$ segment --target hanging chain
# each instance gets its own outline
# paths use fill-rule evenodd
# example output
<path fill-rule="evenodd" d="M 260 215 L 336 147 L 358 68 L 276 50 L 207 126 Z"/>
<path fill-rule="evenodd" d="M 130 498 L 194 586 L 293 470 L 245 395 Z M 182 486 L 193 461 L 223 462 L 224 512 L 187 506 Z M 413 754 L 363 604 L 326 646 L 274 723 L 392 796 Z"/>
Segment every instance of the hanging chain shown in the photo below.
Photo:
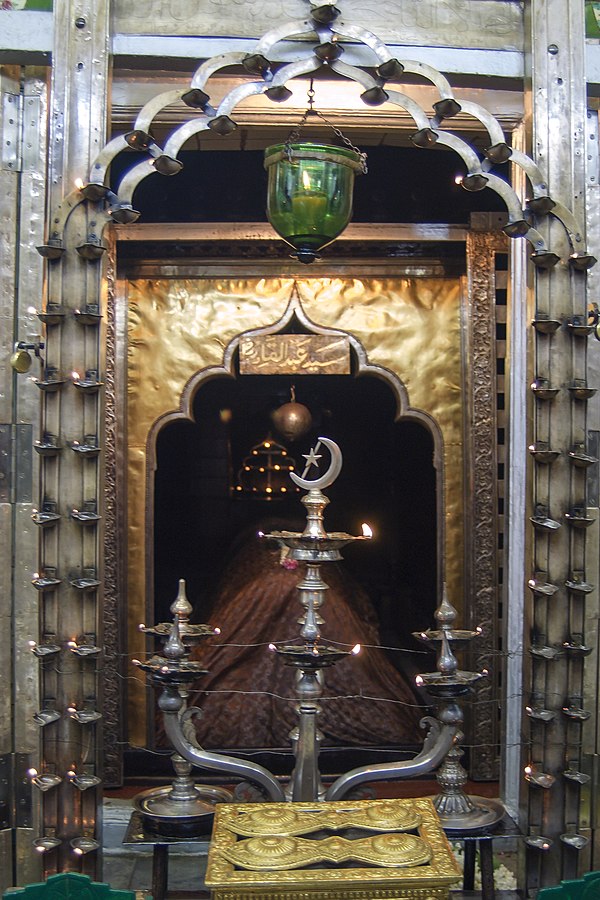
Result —
<path fill-rule="evenodd" d="M 300 133 L 302 129 L 306 124 L 310 115 L 315 116 L 323 121 L 345 145 L 359 156 L 362 174 L 367 174 L 368 170 L 367 163 L 367 154 L 354 145 L 346 135 L 336 126 L 327 119 L 325 115 L 318 110 L 314 108 L 314 98 L 315 94 L 314 85 L 314 80 L 312 77 L 310 81 L 310 86 L 307 93 L 308 105 L 302 117 L 298 123 L 289 134 L 284 145 L 284 150 L 290 163 L 293 157 L 292 144 L 300 140 Z"/>

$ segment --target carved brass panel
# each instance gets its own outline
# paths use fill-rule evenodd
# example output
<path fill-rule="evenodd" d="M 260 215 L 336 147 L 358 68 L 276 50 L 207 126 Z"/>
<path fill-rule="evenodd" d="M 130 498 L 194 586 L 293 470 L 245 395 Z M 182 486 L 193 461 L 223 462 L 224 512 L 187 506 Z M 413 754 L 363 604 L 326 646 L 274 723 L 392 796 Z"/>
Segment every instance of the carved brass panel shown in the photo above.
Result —
<path fill-rule="evenodd" d="M 278 321 L 285 311 L 294 284 L 290 278 L 230 279 L 146 279 L 128 283 L 127 463 L 128 609 L 128 654 L 133 657 L 144 653 L 144 640 L 137 627 L 147 616 L 145 605 L 149 538 L 146 525 L 153 502 L 148 477 L 153 454 L 152 442 L 161 423 L 184 414 L 182 396 L 197 372 L 228 374 L 223 368 L 224 355 L 234 339 Z M 360 346 L 370 366 L 377 367 L 380 378 L 389 373 L 403 384 L 409 402 L 404 412 L 432 425 L 442 439 L 435 460 L 443 474 L 440 529 L 443 533 L 444 576 L 451 600 L 461 607 L 463 594 L 463 376 L 461 324 L 462 289 L 459 279 L 413 278 L 309 278 L 298 283 L 299 297 L 307 317 L 318 326 L 347 333 Z M 145 684 L 130 684 L 130 741 L 141 746 L 145 744 Z"/>
<path fill-rule="evenodd" d="M 217 807 L 205 882 L 212 890 L 212 898 L 239 898 L 260 891 L 260 896 L 329 898 L 338 896 L 367 897 L 446 897 L 449 886 L 459 879 L 459 871 L 431 800 L 419 798 L 411 800 L 355 801 L 321 804 L 295 803 L 293 813 L 303 820 L 303 838 L 279 834 L 278 816 L 289 817 L 289 804 L 222 804 Z M 408 825 L 402 832 L 386 832 L 375 835 L 365 834 L 360 823 L 339 834 L 351 822 L 362 823 L 381 816 L 388 821 L 403 819 Z M 248 818 L 254 823 L 263 818 L 265 827 L 270 820 L 271 832 L 258 837 L 246 838 Z M 341 868 L 335 865 L 341 862 L 351 863 Z"/>

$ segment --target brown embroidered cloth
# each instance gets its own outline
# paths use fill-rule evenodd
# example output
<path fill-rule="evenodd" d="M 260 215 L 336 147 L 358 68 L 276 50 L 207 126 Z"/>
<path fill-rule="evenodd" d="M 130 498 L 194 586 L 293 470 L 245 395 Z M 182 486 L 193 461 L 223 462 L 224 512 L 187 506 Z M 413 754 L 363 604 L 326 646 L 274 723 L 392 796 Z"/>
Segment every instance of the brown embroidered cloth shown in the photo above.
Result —
<path fill-rule="evenodd" d="M 299 642 L 301 608 L 296 587 L 305 572 L 303 563 L 292 571 L 281 565 L 279 549 L 271 542 L 253 537 L 232 558 L 219 585 L 208 621 L 222 630 L 220 636 L 196 649 L 194 653 L 211 673 L 202 677 L 189 702 L 202 708 L 204 714 L 196 720 L 199 742 L 206 748 L 289 747 L 289 732 L 297 722 L 294 706 L 294 670 L 268 648 L 268 642 Z M 397 671 L 380 648 L 363 648 L 360 654 L 340 661 L 336 666 L 325 670 L 325 682 L 319 726 L 324 736 L 323 745 L 367 746 L 416 744 L 423 739 L 417 722 L 425 712 L 405 677 Z M 323 643 L 329 640 L 352 646 L 356 643 L 378 645 L 376 616 L 366 593 L 340 564 L 325 564 L 320 571 L 329 588 L 321 612 L 326 623 L 321 627 Z M 369 698 L 383 698 L 384 702 Z"/>

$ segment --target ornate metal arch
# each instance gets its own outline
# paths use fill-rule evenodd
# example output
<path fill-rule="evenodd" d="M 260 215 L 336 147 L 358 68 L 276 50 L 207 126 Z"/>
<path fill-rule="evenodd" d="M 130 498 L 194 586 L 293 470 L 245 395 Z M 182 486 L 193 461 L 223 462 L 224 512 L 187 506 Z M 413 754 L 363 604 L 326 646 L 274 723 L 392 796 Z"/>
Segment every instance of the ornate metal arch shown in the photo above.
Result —
<path fill-rule="evenodd" d="M 277 26 L 258 40 L 252 52 L 229 52 L 214 57 L 201 64 L 194 73 L 188 87 L 159 93 L 141 108 L 131 132 L 108 141 L 93 163 L 87 179 L 64 199 L 52 217 L 46 244 L 38 248 L 43 257 L 58 258 L 67 250 L 66 225 L 73 210 L 83 201 L 98 204 L 96 227 L 76 249 L 86 258 L 96 258 L 104 252 L 100 233 L 111 219 L 125 225 L 140 217 L 132 205 L 135 189 L 149 174 L 176 175 L 184 166 L 177 156 L 190 137 L 209 130 L 225 136 L 238 126 L 231 114 L 244 99 L 261 93 L 274 103 L 285 102 L 292 94 L 286 84 L 300 75 L 312 74 L 327 68 L 344 78 L 352 80 L 364 89 L 360 97 L 367 106 L 374 107 L 389 102 L 412 116 L 417 129 L 410 137 L 416 147 L 446 146 L 459 156 L 467 169 L 461 185 L 468 191 L 493 190 L 505 203 L 509 218 L 503 230 L 510 238 L 525 237 L 532 247 L 531 260 L 538 269 L 551 269 L 561 257 L 548 247 L 535 225 L 536 218 L 550 214 L 564 226 L 570 251 L 566 262 L 576 270 L 587 270 L 597 261 L 586 249 L 582 229 L 571 211 L 549 194 L 544 174 L 529 156 L 510 147 L 497 120 L 482 105 L 457 99 L 447 79 L 433 67 L 416 60 L 397 60 L 383 41 L 369 31 L 343 20 L 333 0 L 310 0 L 307 17 Z M 194 111 L 191 118 L 173 130 L 162 149 L 151 135 L 152 124 L 163 109 L 177 102 Z M 388 83 L 401 80 L 404 74 L 422 78 L 436 88 L 439 99 L 433 103 L 432 115 L 427 113 L 412 97 L 388 87 Z M 473 146 L 447 128 L 447 122 L 461 112 L 480 122 L 490 137 L 482 159 Z M 253 80 L 235 87 L 214 107 L 206 89 L 212 76 L 231 66 L 241 66 Z M 135 148 L 147 156 L 124 175 L 115 194 L 108 185 L 109 164 L 126 148 Z M 490 170 L 509 161 L 523 172 L 531 188 L 525 211 L 515 191 L 508 182 Z M 270 57 L 280 42 L 297 37 L 307 38 L 305 52 L 298 60 L 278 67 Z M 367 69 L 341 61 L 341 55 L 358 42 L 370 51 L 374 63 Z"/>

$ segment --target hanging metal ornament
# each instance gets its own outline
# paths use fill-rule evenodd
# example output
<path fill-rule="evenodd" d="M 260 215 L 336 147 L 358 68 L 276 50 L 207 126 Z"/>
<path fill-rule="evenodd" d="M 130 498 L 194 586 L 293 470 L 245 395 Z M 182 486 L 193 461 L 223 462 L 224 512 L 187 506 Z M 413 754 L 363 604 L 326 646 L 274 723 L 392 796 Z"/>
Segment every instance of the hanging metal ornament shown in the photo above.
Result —
<path fill-rule="evenodd" d="M 308 106 L 299 123 L 290 133 L 285 143 L 266 148 L 264 164 L 268 174 L 267 216 L 274 229 L 295 251 L 292 255 L 307 264 L 319 259 L 318 252 L 338 237 L 349 223 L 352 213 L 354 176 L 367 173 L 366 154 L 357 149 L 343 133 L 314 108 L 314 90 L 312 80 L 308 94 Z M 310 116 L 315 116 L 329 126 L 345 146 L 340 146 L 300 141 L 300 133 Z"/>
<path fill-rule="evenodd" d="M 297 402 L 295 396 L 295 388 L 292 384 L 291 391 L 290 401 L 280 406 L 271 413 L 271 420 L 277 432 L 281 435 L 288 441 L 292 442 L 296 441 L 308 432 L 312 425 L 312 417 L 308 408 L 304 405 Z"/>

